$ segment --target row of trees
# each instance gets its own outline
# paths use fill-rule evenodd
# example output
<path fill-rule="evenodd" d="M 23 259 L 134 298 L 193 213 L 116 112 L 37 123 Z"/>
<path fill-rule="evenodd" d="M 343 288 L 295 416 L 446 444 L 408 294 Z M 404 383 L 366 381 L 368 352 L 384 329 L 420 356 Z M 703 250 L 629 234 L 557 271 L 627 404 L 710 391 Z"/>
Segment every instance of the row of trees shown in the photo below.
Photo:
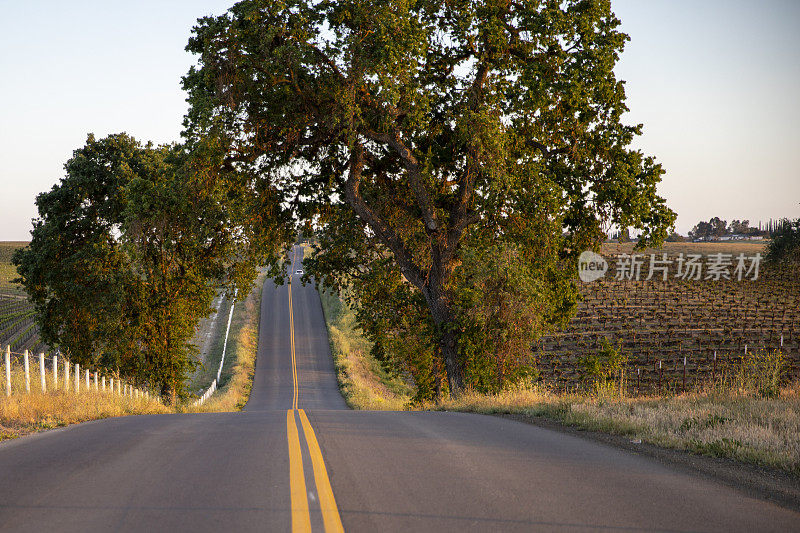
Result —
<path fill-rule="evenodd" d="M 729 223 L 725 220 L 713 216 L 709 221 L 700 221 L 689 233 L 689 238 L 693 240 L 718 240 L 724 237 L 738 236 L 743 237 L 763 237 L 767 238 L 772 236 L 790 223 L 788 219 L 771 220 L 762 228 L 760 223 L 758 228 L 750 226 L 749 220 L 733 220 Z"/>
<path fill-rule="evenodd" d="M 206 311 L 211 280 L 226 279 L 225 261 L 245 262 L 249 273 L 256 257 L 280 271 L 278 255 L 252 253 L 268 239 L 269 250 L 286 249 L 300 229 L 320 244 L 305 269 L 317 282 L 348 295 L 364 331 L 375 343 L 375 354 L 389 369 L 414 377 L 420 400 L 469 388 L 494 392 L 529 375 L 532 338 L 564 322 L 575 308 L 577 253 L 599 245 L 609 224 L 638 230 L 641 246 L 662 242 L 676 217 L 655 190 L 664 172 L 656 160 L 630 147 L 642 126 L 622 124 L 626 94 L 613 69 L 626 40 L 608 1 L 512 2 L 244 0 L 219 17 L 200 18 L 187 47 L 199 60 L 183 80 L 190 107 L 185 122 L 184 145 L 171 150 L 131 146 L 123 154 L 139 154 L 147 162 L 100 160 L 82 175 L 86 181 L 56 217 L 49 212 L 61 188 L 39 198 L 41 215 L 30 250 L 18 257 L 26 283 L 49 326 L 50 338 L 61 345 L 85 337 L 86 353 L 116 353 L 118 364 L 160 383 L 174 395 L 189 361 L 175 350 L 193 321 Z M 174 322 L 172 304 L 187 292 L 186 327 Z M 108 324 L 132 332 L 116 339 Z M 113 183 L 90 197 L 99 179 Z M 37 243 L 69 241 L 49 251 Z M 51 274 L 67 259 L 68 275 Z M 198 267 L 189 258 L 205 258 Z"/>

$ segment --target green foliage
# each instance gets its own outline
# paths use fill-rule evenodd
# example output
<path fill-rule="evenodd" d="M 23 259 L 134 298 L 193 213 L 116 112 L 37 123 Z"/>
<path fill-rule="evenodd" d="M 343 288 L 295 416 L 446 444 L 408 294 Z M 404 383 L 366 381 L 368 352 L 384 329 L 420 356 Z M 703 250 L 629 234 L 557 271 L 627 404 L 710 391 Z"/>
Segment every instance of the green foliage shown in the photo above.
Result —
<path fill-rule="evenodd" d="M 731 419 L 726 417 L 715 414 L 713 414 L 703 418 L 695 417 L 689 417 L 685 418 L 678 429 L 681 432 L 701 430 L 700 431 L 717 427 L 731 421 Z"/>
<path fill-rule="evenodd" d="M 738 457 L 743 446 L 739 440 L 728 438 L 723 438 L 709 442 L 703 442 L 698 439 L 692 439 L 687 442 L 687 448 L 698 453 L 708 455 L 715 457 Z"/>
<path fill-rule="evenodd" d="M 304 232 L 318 237 L 320 254 L 306 269 L 330 288 L 350 287 L 363 329 L 375 343 L 377 356 L 397 372 L 412 372 L 421 394 L 458 392 L 468 385 L 491 391 L 522 374 L 523 346 L 574 305 L 574 291 L 567 288 L 578 253 L 599 243 L 608 224 L 640 230 L 640 246 L 662 242 L 676 217 L 655 191 L 664 171 L 655 160 L 630 147 L 641 127 L 622 124 L 626 95 L 613 70 L 626 39 L 608 1 L 547 3 L 445 2 L 292 1 L 244 0 L 223 16 L 200 19 L 187 48 L 199 57 L 183 81 L 191 102 L 185 125 L 189 142 L 214 146 L 222 179 L 240 180 L 267 205 L 286 207 Z M 488 279 L 500 270 L 484 267 L 490 244 L 516 262 L 506 279 Z M 263 219 L 280 225 L 283 211 Z M 488 318 L 468 306 L 483 303 Z"/>
<path fill-rule="evenodd" d="M 701 221 L 689 232 L 690 238 L 698 240 L 715 240 L 727 234 L 727 222 L 718 217 L 714 217 L 707 222 Z"/>
<path fill-rule="evenodd" d="M 765 260 L 772 264 L 785 263 L 791 263 L 800 264 L 800 217 L 796 220 L 779 225 L 773 233 L 765 255 Z"/>
<path fill-rule="evenodd" d="M 628 358 L 621 350 L 621 341 L 616 347 L 607 339 L 603 337 L 600 352 L 584 357 L 579 361 L 583 372 L 584 380 L 594 393 L 602 397 L 614 395 L 622 395 L 625 389 L 624 384 L 624 368 Z"/>
<path fill-rule="evenodd" d="M 742 392 L 768 398 L 775 398 L 780 393 L 780 389 L 785 383 L 789 368 L 789 364 L 786 358 L 780 350 L 753 350 L 736 358 L 732 366 L 723 378 L 722 387 L 735 392 Z"/>
<path fill-rule="evenodd" d="M 749 225 L 749 220 L 742 220 L 734 219 L 730 223 L 717 217 L 713 217 L 708 221 L 700 221 L 689 233 L 690 239 L 701 240 L 718 240 L 722 237 L 726 236 L 743 236 L 748 237 L 769 235 L 769 231 L 756 228 Z"/>
<path fill-rule="evenodd" d="M 230 215 L 235 206 L 227 190 L 207 186 L 197 156 L 180 147 L 142 145 L 124 133 L 97 140 L 90 134 L 85 146 L 75 151 L 65 166 L 67 176 L 51 190 L 36 197 L 40 218 L 35 221 L 31 244 L 13 255 L 24 285 L 34 303 L 43 339 L 51 346 L 60 348 L 75 362 L 116 371 L 157 388 L 172 402 L 185 393 L 184 379 L 195 364 L 194 348 L 189 342 L 198 319 L 208 314 L 216 283 L 244 286 L 254 270 L 255 258 L 248 258 L 238 245 L 241 225 Z"/>
<path fill-rule="evenodd" d="M 542 334 L 565 324 L 573 312 L 577 297 L 577 290 L 571 278 L 563 274 L 571 271 L 550 258 L 522 259 L 518 249 L 496 244 L 481 246 L 477 242 L 465 248 L 462 258 L 463 263 L 454 276 L 454 289 L 460 354 L 463 358 L 467 386 L 480 393 L 496 393 L 522 382 L 528 382 L 537 376 L 533 361 L 532 343 Z"/>

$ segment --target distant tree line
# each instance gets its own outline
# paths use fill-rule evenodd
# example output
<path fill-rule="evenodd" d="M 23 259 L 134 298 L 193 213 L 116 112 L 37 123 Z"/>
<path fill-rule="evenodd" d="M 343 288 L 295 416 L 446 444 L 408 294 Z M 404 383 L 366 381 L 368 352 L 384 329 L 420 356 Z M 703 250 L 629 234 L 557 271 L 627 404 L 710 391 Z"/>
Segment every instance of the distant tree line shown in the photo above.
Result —
<path fill-rule="evenodd" d="M 747 239 L 759 237 L 767 239 L 775 238 L 779 234 L 783 235 L 793 227 L 794 221 L 785 218 L 771 219 L 763 225 L 759 223 L 758 227 L 750 226 L 750 221 L 734 219 L 730 223 L 718 217 L 714 217 L 706 221 L 699 221 L 688 234 L 688 238 L 674 231 L 666 237 L 665 242 L 683 242 L 688 240 L 697 241 L 710 241 L 734 239 L 738 238 Z M 610 232 L 609 239 L 621 243 L 636 241 L 636 238 L 632 238 L 628 227 L 619 230 Z"/>
<path fill-rule="evenodd" d="M 714 217 L 707 221 L 700 221 L 689 233 L 689 239 L 696 241 L 710 241 L 736 237 L 745 238 L 759 237 L 770 238 L 790 224 L 790 220 L 786 219 L 769 220 L 762 228 L 760 223 L 758 227 L 750 226 L 749 220 L 740 220 L 734 219 L 730 223 L 718 217 Z"/>

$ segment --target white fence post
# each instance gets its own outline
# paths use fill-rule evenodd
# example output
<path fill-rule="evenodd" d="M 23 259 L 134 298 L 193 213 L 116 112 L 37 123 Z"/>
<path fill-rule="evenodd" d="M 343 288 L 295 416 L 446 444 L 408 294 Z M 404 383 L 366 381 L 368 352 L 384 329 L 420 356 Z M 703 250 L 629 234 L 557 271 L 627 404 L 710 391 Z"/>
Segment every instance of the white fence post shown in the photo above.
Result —
<path fill-rule="evenodd" d="M 6 396 L 11 396 L 11 381 L 10 364 L 11 366 L 10 357 L 10 345 L 7 345 L 5 353 L 5 358 L 4 362 L 5 364 L 5 368 Z"/>
<path fill-rule="evenodd" d="M 23 352 L 24 366 L 25 385 L 26 393 L 30 393 L 30 376 L 29 357 L 29 353 L 27 349 Z"/>
<path fill-rule="evenodd" d="M 122 386 L 121 381 L 118 377 L 117 380 L 117 391 L 118 395 L 122 395 Z"/>
<path fill-rule="evenodd" d="M 44 357 L 44 353 L 40 352 L 39 357 L 40 376 L 41 384 L 41 390 L 43 393 L 46 392 L 46 375 Z"/>
<path fill-rule="evenodd" d="M 87 393 L 90 389 L 90 374 L 88 369 L 86 370 L 85 371 L 85 377 L 86 387 Z"/>
<path fill-rule="evenodd" d="M 53 373 L 53 380 L 54 390 L 57 390 L 58 386 L 58 356 L 54 354 L 53 357 L 52 369 Z"/>
<path fill-rule="evenodd" d="M 101 381 L 102 387 L 101 391 L 102 390 L 104 393 L 106 389 L 106 380 L 105 376 L 102 376 Z"/>
<path fill-rule="evenodd" d="M 63 363 L 64 369 L 64 390 L 68 392 L 70 385 L 69 386 L 70 367 L 70 363 L 66 358 Z"/>
<path fill-rule="evenodd" d="M 96 370 L 94 373 L 94 385 L 95 391 L 97 391 L 99 390 L 98 381 L 98 373 Z"/>
<path fill-rule="evenodd" d="M 80 369 L 79 364 L 75 363 L 74 374 L 74 385 L 75 393 L 77 394 L 80 390 Z"/>

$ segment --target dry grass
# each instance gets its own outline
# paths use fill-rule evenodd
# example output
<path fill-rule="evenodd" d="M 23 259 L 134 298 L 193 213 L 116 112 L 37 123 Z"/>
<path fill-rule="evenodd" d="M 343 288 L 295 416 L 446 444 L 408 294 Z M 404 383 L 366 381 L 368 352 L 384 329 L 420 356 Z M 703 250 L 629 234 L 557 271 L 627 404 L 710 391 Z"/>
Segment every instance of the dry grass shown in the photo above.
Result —
<path fill-rule="evenodd" d="M 12 367 L 12 395 L 6 398 L 4 387 L 0 399 L 0 441 L 17 437 L 39 431 L 91 420 L 118 416 L 165 413 L 172 412 L 157 399 L 123 397 L 109 391 L 82 390 L 76 394 L 73 389 L 65 391 L 60 380 L 61 387 L 57 390 L 53 386 L 52 376 L 47 377 L 46 385 L 48 392 L 41 393 L 38 372 L 31 384 L 31 393 L 26 393 L 24 389 L 24 376 L 21 369 Z"/>
<path fill-rule="evenodd" d="M 265 276 L 260 275 L 247 298 L 242 302 L 237 302 L 234 309 L 228 343 L 228 347 L 221 377 L 221 387 L 200 407 L 188 406 L 182 408 L 186 412 L 228 412 L 241 410 L 247 402 L 252 387 L 258 342 L 258 332 L 260 316 L 261 291 Z M 218 361 L 209 365 L 216 370 Z M 221 331 L 224 340 L 224 324 Z"/>
<path fill-rule="evenodd" d="M 785 387 L 776 398 L 761 398 L 751 394 L 716 392 L 694 393 L 670 397 L 600 398 L 583 395 L 556 394 L 536 389 L 508 392 L 492 396 L 467 394 L 428 407 L 434 409 L 494 414 L 506 413 L 534 417 L 545 417 L 567 425 L 589 430 L 623 435 L 661 446 L 721 457 L 726 457 L 800 474 L 800 386 Z"/>
<path fill-rule="evenodd" d="M 688 253 L 711 254 L 722 253 L 735 254 L 744 253 L 748 255 L 759 253 L 763 255 L 768 241 L 721 241 L 717 242 L 665 242 L 661 248 L 654 249 L 650 248 L 635 253 L 666 253 L 671 256 L 681 253 Z M 611 255 L 634 252 L 635 243 L 603 243 L 601 247 L 601 253 Z"/>
<path fill-rule="evenodd" d="M 400 379 L 386 374 L 379 363 L 370 354 L 371 344 L 357 330 L 354 314 L 336 295 L 326 292 L 321 294 L 322 305 L 325 316 L 333 356 L 340 388 L 347 403 L 352 409 L 367 410 L 401 410 L 407 407 L 412 393 L 411 387 Z"/>

